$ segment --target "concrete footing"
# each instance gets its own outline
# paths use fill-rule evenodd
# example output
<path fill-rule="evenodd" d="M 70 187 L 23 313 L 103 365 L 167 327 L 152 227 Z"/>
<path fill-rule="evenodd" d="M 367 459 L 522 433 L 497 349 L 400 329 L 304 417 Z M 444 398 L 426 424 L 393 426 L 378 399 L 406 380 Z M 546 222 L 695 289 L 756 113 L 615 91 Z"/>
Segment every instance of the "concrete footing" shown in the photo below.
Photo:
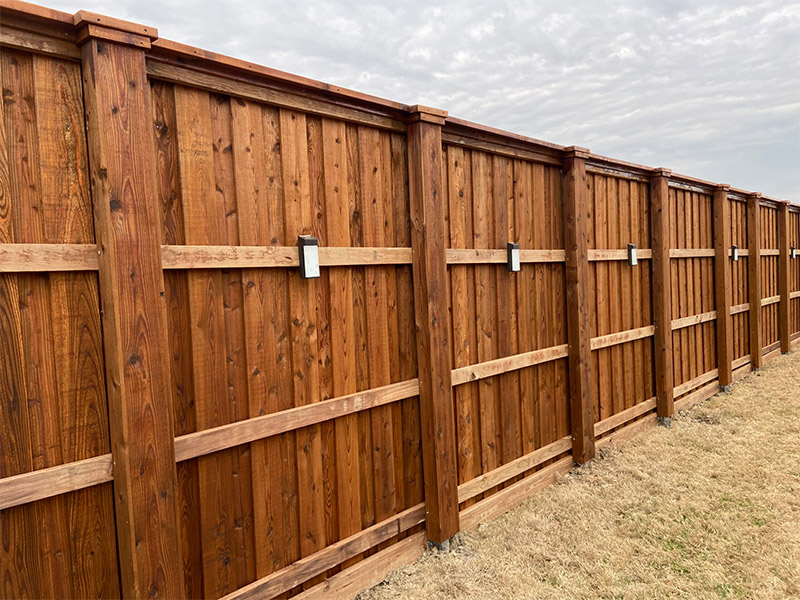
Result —
<path fill-rule="evenodd" d="M 666 428 L 670 428 L 671 426 L 671 418 L 669 417 L 658 417 L 657 420 L 659 425 L 660 425 Z"/>

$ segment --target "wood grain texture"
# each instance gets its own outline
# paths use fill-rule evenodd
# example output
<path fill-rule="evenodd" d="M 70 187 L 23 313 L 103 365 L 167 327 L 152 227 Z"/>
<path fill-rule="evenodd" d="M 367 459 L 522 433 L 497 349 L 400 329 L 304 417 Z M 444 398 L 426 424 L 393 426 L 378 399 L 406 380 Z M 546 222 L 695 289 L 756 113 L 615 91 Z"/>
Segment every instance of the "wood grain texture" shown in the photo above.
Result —
<path fill-rule="evenodd" d="M 655 330 L 655 365 L 658 418 L 670 418 L 674 412 L 673 389 L 673 359 L 671 321 L 671 290 L 677 287 L 670 284 L 670 261 L 669 256 L 670 244 L 669 229 L 670 225 L 669 194 L 669 172 L 664 172 L 651 178 L 651 212 L 652 246 L 654 253 L 652 264 L 653 280 L 653 310 Z"/>
<path fill-rule="evenodd" d="M 182 597 L 181 562 L 176 500 L 177 483 L 172 442 L 172 416 L 167 404 L 161 401 L 169 395 L 169 373 L 167 369 L 164 287 L 158 240 L 159 227 L 152 176 L 153 170 L 150 132 L 147 126 L 151 108 L 143 52 L 134 48 L 91 39 L 81 47 L 97 242 L 104 252 L 100 257 L 100 288 L 103 310 L 103 330 L 112 450 L 115 462 L 114 481 L 123 595 Z"/>
<path fill-rule="evenodd" d="M 440 124 L 427 122 L 422 115 L 408 127 L 408 156 L 413 250 L 414 254 L 414 296 L 417 332 L 417 349 L 423 434 L 423 448 L 428 538 L 441 543 L 459 531 L 456 462 L 455 421 L 452 400 L 450 334 L 447 330 L 446 263 L 444 240 L 445 230 L 443 202 L 445 192 L 442 181 L 442 151 Z"/>
<path fill-rule="evenodd" d="M 729 254 L 731 246 L 731 207 L 727 195 L 727 187 L 720 187 L 715 190 L 713 196 L 714 242 L 716 251 L 714 269 L 717 322 L 716 327 L 716 347 L 718 360 L 719 382 L 720 386 L 730 386 L 732 382 L 733 344 L 733 324 L 730 314 L 732 299 L 731 287 L 732 277 L 731 272 L 732 268 Z"/>
<path fill-rule="evenodd" d="M 760 249 L 761 251 L 761 209 L 759 196 L 752 196 L 747 199 L 747 237 L 750 254 L 747 261 L 748 277 L 748 294 L 750 307 L 749 316 L 749 331 L 748 335 L 752 370 L 758 370 L 762 365 L 762 312 L 761 308 L 762 290 Z"/>
<path fill-rule="evenodd" d="M 564 208 L 565 240 L 567 257 L 566 269 L 569 353 L 570 409 L 574 461 L 583 464 L 594 457 L 593 410 L 591 399 L 592 379 L 588 287 L 589 272 L 588 257 L 588 188 L 584 157 L 577 151 L 573 151 L 565 160 L 563 169 L 564 179 Z"/>

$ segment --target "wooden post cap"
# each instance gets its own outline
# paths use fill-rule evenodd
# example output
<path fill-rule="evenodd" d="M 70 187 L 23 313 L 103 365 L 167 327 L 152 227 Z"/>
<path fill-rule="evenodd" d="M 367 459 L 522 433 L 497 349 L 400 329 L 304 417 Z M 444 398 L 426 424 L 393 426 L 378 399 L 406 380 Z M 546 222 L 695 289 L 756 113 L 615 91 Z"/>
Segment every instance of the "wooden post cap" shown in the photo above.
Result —
<path fill-rule="evenodd" d="M 565 152 L 564 159 L 575 158 L 588 158 L 591 153 L 589 149 L 584 147 L 576 146 L 570 146 L 565 148 Z"/>
<path fill-rule="evenodd" d="M 429 107 L 422 105 L 414 105 L 408 108 L 410 114 L 407 122 L 412 123 L 418 121 L 424 121 L 442 125 L 444 124 L 448 116 L 448 112 L 444 110 Z"/>
<path fill-rule="evenodd" d="M 78 30 L 76 37 L 76 44 L 81 45 L 90 39 L 104 39 L 108 41 L 140 47 L 145 49 L 149 49 L 152 41 L 158 40 L 158 32 L 156 28 L 82 10 L 75 13 L 73 17 L 74 24 Z"/>
<path fill-rule="evenodd" d="M 667 168 L 659 167 L 658 168 L 654 168 L 652 171 L 652 175 L 655 176 L 670 177 L 672 173 L 672 170 Z"/>
<path fill-rule="evenodd" d="M 729 191 L 731 187 L 730 184 L 724 183 L 720 183 L 715 186 L 715 189 L 723 191 Z"/>

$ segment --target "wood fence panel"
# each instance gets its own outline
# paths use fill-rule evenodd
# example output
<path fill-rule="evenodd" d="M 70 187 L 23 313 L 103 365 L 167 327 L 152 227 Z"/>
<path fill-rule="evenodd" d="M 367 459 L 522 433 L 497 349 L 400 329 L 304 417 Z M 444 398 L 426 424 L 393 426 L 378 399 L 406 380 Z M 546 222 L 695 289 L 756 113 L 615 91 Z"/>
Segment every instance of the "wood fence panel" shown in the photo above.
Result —
<path fill-rule="evenodd" d="M 0 479 L 109 453 L 110 446 L 97 272 L 0 273 Z M 59 58 L 4 48 L 0 52 L 0 76 L 4 93 L 0 115 L 0 243 L 95 244 L 90 188 L 80 64 Z M 112 485 L 106 483 L 0 511 L 0 598 L 114 596 L 121 595 L 117 563 Z"/>
<path fill-rule="evenodd" d="M 405 136 L 153 80 L 153 109 L 164 244 L 293 246 L 299 234 L 315 235 L 323 246 L 410 247 Z M 167 270 L 166 276 L 176 436 L 414 378 L 416 370 L 410 265 L 323 268 L 320 279 L 302 280 L 294 269 L 213 269 Z M 418 398 L 412 398 L 178 463 L 184 545 L 190 550 L 184 560 L 186 595 L 221 596 L 423 501 Z"/>
<path fill-rule="evenodd" d="M 770 204 L 762 203 L 760 212 L 761 240 L 761 249 L 777 252 L 779 248 L 778 209 Z M 774 254 L 761 257 L 761 290 L 763 299 L 770 299 L 779 296 L 779 255 Z M 762 344 L 764 348 L 770 347 L 780 341 L 779 318 L 779 303 L 774 303 L 762 308 Z"/>
<path fill-rule="evenodd" d="M 786 245 L 800 249 L 800 209 L 754 194 L 517 136 L 449 117 L 444 111 L 401 105 L 158 39 L 155 29 L 93 14 L 67 15 L 10 0 L 0 17 L 0 388 L 0 598 L 159 595 L 198 597 L 317 597 L 353 590 L 420 554 L 424 538 L 438 543 L 516 505 L 591 454 L 592 432 L 569 398 L 586 381 L 598 446 L 623 440 L 671 410 L 674 393 L 684 407 L 717 390 L 717 308 L 729 306 L 733 380 L 786 346 L 787 303 L 790 343 L 800 341 L 800 259 L 785 261 Z M 319 278 L 302 279 L 298 267 L 297 235 L 318 237 L 323 264 Z M 731 244 L 739 247 L 742 258 L 730 262 L 730 284 L 714 280 Z M 520 244 L 521 270 L 507 270 L 506 243 Z M 589 293 L 589 313 L 575 301 L 576 277 Z M 637 245 L 639 265 L 628 266 L 627 244 Z M 588 318 L 588 334 L 574 324 L 576 314 Z M 590 370 L 568 370 L 590 356 Z M 716 302 L 723 287 L 731 301 Z"/>
<path fill-rule="evenodd" d="M 739 261 L 731 261 L 732 269 L 731 273 L 732 289 L 732 307 L 748 304 L 749 300 L 748 256 L 740 256 Z M 748 223 L 746 202 L 739 200 L 734 200 L 729 198 L 731 213 L 731 243 L 742 250 L 746 250 L 748 245 L 748 236 L 747 231 Z M 744 358 L 750 354 L 749 334 L 749 311 L 743 311 L 732 316 L 734 349 L 733 356 L 734 360 Z"/>
<path fill-rule="evenodd" d="M 800 211 L 795 208 L 789 211 L 789 245 L 796 250 L 797 258 L 790 260 L 790 280 L 789 284 L 790 294 L 799 294 L 790 300 L 790 332 L 792 336 L 800 332 Z"/>
<path fill-rule="evenodd" d="M 714 295 L 714 256 L 700 257 L 671 258 L 672 296 L 672 319 L 676 320 L 704 314 L 715 310 Z M 680 189 L 671 188 L 669 193 L 670 199 L 670 248 L 675 249 L 714 249 L 712 195 Z M 717 368 L 715 322 L 710 320 L 673 331 L 673 362 L 674 382 L 676 387 L 702 376 Z M 687 388 L 686 393 L 693 391 Z"/>
<path fill-rule="evenodd" d="M 590 301 L 593 309 L 590 313 L 592 338 L 633 330 L 652 325 L 652 291 L 649 259 L 640 258 L 638 266 L 630 267 L 626 260 L 599 260 L 590 263 Z M 592 173 L 589 177 L 591 218 L 589 224 L 589 249 L 626 249 L 628 243 L 636 244 L 638 249 L 651 249 L 649 185 L 643 182 Z M 595 422 L 601 421 L 652 398 L 655 394 L 652 335 L 644 338 L 594 350 L 592 360 L 594 390 Z"/>
<path fill-rule="evenodd" d="M 506 242 L 516 241 L 522 249 L 564 249 L 560 169 L 452 145 L 444 145 L 444 180 L 447 193 L 447 217 L 450 249 L 501 249 L 505 254 Z M 448 265 L 453 343 L 453 368 L 457 368 L 566 344 L 564 263 L 523 263 L 519 273 L 510 273 L 505 262 L 497 264 L 454 264 Z M 458 467 L 460 485 L 570 434 L 566 360 L 558 359 L 455 386 L 453 394 L 457 419 Z M 479 498 L 497 491 L 494 487 Z"/>

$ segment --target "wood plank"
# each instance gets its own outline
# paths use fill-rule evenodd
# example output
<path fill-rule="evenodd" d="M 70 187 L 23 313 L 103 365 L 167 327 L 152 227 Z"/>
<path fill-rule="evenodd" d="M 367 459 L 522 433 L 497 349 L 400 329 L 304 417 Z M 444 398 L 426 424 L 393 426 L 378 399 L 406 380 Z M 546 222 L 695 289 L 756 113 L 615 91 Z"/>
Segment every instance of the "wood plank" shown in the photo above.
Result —
<path fill-rule="evenodd" d="M 471 149 L 506 157 L 527 160 L 542 164 L 560 165 L 559 159 L 554 156 L 533 150 L 526 149 L 515 145 L 500 143 L 477 137 L 461 135 L 445 130 L 442 135 L 443 142 L 450 145 L 467 149 Z"/>
<path fill-rule="evenodd" d="M 748 260 L 748 278 L 750 311 L 749 316 L 749 332 L 751 364 L 753 370 L 758 370 L 762 365 L 762 355 L 760 351 L 762 347 L 762 317 L 761 302 L 762 296 L 760 251 L 761 247 L 761 224 L 760 195 L 747 197 L 747 224 L 748 246 L 750 253 Z"/>
<path fill-rule="evenodd" d="M 479 248 L 477 249 L 446 249 L 446 256 L 447 264 L 507 264 L 507 249 L 493 249 Z M 520 249 L 520 263 L 553 263 L 564 262 L 566 253 L 562 250 L 550 250 Z"/>
<path fill-rule="evenodd" d="M 676 401 L 675 404 L 676 411 L 683 411 L 688 410 L 697 404 L 719 393 L 720 389 L 720 384 L 716 380 L 703 386 L 694 392 Z"/>
<path fill-rule="evenodd" d="M 672 298 L 670 280 L 671 276 L 669 254 L 670 250 L 669 187 L 670 171 L 663 169 L 656 172 L 651 181 L 651 223 L 652 247 L 654 251 L 652 270 L 653 315 L 655 328 L 654 337 L 656 380 L 656 393 L 658 401 L 658 418 L 669 419 L 674 412 L 673 377 L 673 359 L 671 317 Z"/>
<path fill-rule="evenodd" d="M 654 334 L 654 326 L 646 326 L 640 328 L 619 332 L 597 337 L 591 339 L 591 350 L 597 350 L 653 336 Z"/>
<path fill-rule="evenodd" d="M 353 191 L 347 176 L 347 139 L 346 126 L 342 121 L 327 119 L 322 119 L 322 141 L 325 199 L 325 210 L 327 243 L 345 246 L 351 244 L 350 227 L 350 195 Z M 354 394 L 357 390 L 356 348 L 353 285 L 353 275 L 345 269 L 333 269 L 329 272 L 331 319 L 331 358 L 333 365 L 333 394 L 338 397 Z M 336 497 L 339 540 L 361 531 L 361 506 L 358 450 L 359 444 L 358 415 L 345 415 L 336 419 L 334 424 L 336 467 Z"/>
<path fill-rule="evenodd" d="M 676 398 L 714 379 L 718 379 L 718 369 L 713 370 L 700 375 L 674 388 L 674 397 Z"/>
<path fill-rule="evenodd" d="M 791 341 L 791 320 L 790 291 L 791 275 L 789 205 L 785 203 L 778 208 L 778 230 L 779 253 L 778 276 L 778 286 L 779 294 L 782 300 L 779 312 L 779 336 L 781 343 L 781 350 L 784 354 L 790 351 Z"/>
<path fill-rule="evenodd" d="M 726 388 L 732 384 L 732 364 L 734 355 L 733 344 L 733 324 L 731 319 L 732 287 L 732 269 L 729 255 L 731 247 L 731 209 L 727 194 L 729 186 L 724 185 L 716 188 L 713 195 L 713 232 L 716 255 L 714 267 L 714 285 L 716 304 L 716 338 L 717 359 L 719 375 L 719 385 Z"/>
<path fill-rule="evenodd" d="M 568 344 L 537 350 L 491 360 L 452 370 L 452 385 L 456 386 L 513 371 L 555 360 L 568 357 Z"/>
<path fill-rule="evenodd" d="M 44 468 L 12 476 L 0 478 L 0 510 L 6 509 L 112 481 L 112 460 L 111 453 L 51 467 Z"/>
<path fill-rule="evenodd" d="M 587 209 L 589 201 L 585 160 L 589 153 L 586 149 L 571 147 L 567 152 L 563 166 L 564 237 L 566 249 L 566 297 L 569 350 L 569 384 L 570 416 L 573 444 L 573 459 L 580 465 L 592 459 L 595 455 L 593 430 L 594 416 L 592 401 L 593 379 L 591 369 L 591 350 L 588 287 L 589 278 Z"/>
<path fill-rule="evenodd" d="M 147 74 L 152 78 L 175 83 L 264 103 L 285 109 L 300 111 L 310 114 L 339 119 L 348 122 L 397 131 L 405 131 L 405 124 L 394 119 L 330 102 L 326 102 L 305 96 L 297 95 L 231 78 L 202 72 L 168 64 L 151 59 L 147 61 Z"/>
<path fill-rule="evenodd" d="M 800 291 L 793 291 L 795 292 L 790 292 L 789 297 L 789 298 L 793 300 L 799 298 L 800 298 Z"/>
<path fill-rule="evenodd" d="M 623 425 L 632 420 L 642 415 L 655 409 L 657 404 L 656 397 L 639 403 L 625 410 L 599 422 L 595 423 L 594 428 L 595 437 L 599 437 L 611 430 Z"/>
<path fill-rule="evenodd" d="M 708 312 L 672 320 L 671 323 L 671 328 L 673 331 L 715 320 L 717 317 L 717 311 L 710 311 Z"/>
<path fill-rule="evenodd" d="M 714 248 L 707 249 L 685 248 L 680 249 L 670 249 L 670 259 L 691 258 L 701 258 L 714 257 L 716 252 Z"/>
<path fill-rule="evenodd" d="M 777 296 L 773 296 L 766 298 L 762 298 L 761 301 L 761 307 L 764 307 L 781 302 L 781 297 L 782 296 L 778 295 Z"/>
<path fill-rule="evenodd" d="M 606 261 L 628 261 L 628 253 L 627 249 L 588 249 L 588 259 L 591 262 Z M 652 258 L 652 249 L 637 249 L 637 258 L 641 260 L 648 260 Z"/>
<path fill-rule="evenodd" d="M 440 543 L 459 531 L 457 488 L 457 455 L 455 435 L 455 418 L 452 398 L 450 333 L 448 329 L 448 311 L 444 208 L 445 191 L 442 181 L 442 151 L 441 128 L 444 118 L 417 106 L 408 128 L 408 144 L 409 184 L 412 230 L 414 293 L 417 333 L 417 350 L 423 434 L 423 451 L 427 517 L 426 527 L 429 540 Z"/>
<path fill-rule="evenodd" d="M 284 568 L 224 596 L 224 600 L 272 598 L 286 591 L 290 590 L 359 554 L 425 521 L 425 505 L 419 504 L 404 511 L 390 518 L 298 560 Z"/>
<path fill-rule="evenodd" d="M 531 452 L 501 466 L 489 472 L 483 474 L 459 486 L 459 503 L 462 503 L 527 471 L 565 452 L 571 451 L 572 443 L 571 437 L 566 437 Z"/>
<path fill-rule="evenodd" d="M 730 307 L 730 315 L 734 315 L 750 311 L 750 302 L 741 304 Z"/>
<path fill-rule="evenodd" d="M 608 446 L 618 446 L 623 444 L 640 433 L 655 426 L 658 422 L 656 413 L 644 417 L 626 426 L 621 428 L 602 438 L 596 441 L 596 446 L 598 450 Z"/>
<path fill-rule="evenodd" d="M 102 299 L 109 413 L 114 463 L 114 491 L 123 596 L 161 596 L 178 598 L 184 596 L 180 537 L 176 499 L 177 485 L 174 456 L 172 414 L 168 402 L 170 387 L 163 292 L 164 284 L 159 248 L 157 208 L 152 177 L 154 170 L 150 91 L 145 72 L 144 53 L 136 48 L 88 38 L 81 48 L 97 244 L 105 249 L 99 260 L 100 295 Z M 125 110 L 111 110 L 123 102 Z"/>
<path fill-rule="evenodd" d="M 298 247 L 294 246 L 232 246 L 164 245 L 162 249 L 163 269 L 212 269 L 245 268 L 299 267 Z M 398 265 L 411 264 L 412 260 L 411 248 L 337 247 L 319 246 L 319 262 L 321 267 L 376 265 Z"/>
<path fill-rule="evenodd" d="M 424 532 L 420 532 L 390 546 L 327 579 L 323 582 L 293 597 L 294 600 L 352 600 L 361 592 L 382 582 L 389 573 L 414 562 L 427 550 L 427 543 Z"/>
<path fill-rule="evenodd" d="M 87 271 L 98 271 L 99 259 L 98 247 L 93 244 L 38 244 L 17 243 L 13 244 L 0 244 L 0 273 L 25 272 Z"/>
<path fill-rule="evenodd" d="M 760 254 L 763 258 L 763 256 L 780 256 L 781 252 L 782 251 L 778 248 L 774 248 L 764 249 L 763 248 L 760 250 Z"/>
<path fill-rule="evenodd" d="M 530 475 L 460 512 L 461 516 L 462 532 L 468 532 L 474 530 L 481 524 L 493 519 L 518 506 L 523 502 L 538 492 L 543 490 L 559 480 L 559 478 L 571 470 L 573 466 L 573 457 L 565 457 Z"/>
<path fill-rule="evenodd" d="M 70 60 L 81 60 L 81 51 L 73 41 L 52 37 L 28 30 L 24 31 L 3 25 L 0 28 L 0 46 L 22 50 L 40 54 L 51 55 Z"/>

